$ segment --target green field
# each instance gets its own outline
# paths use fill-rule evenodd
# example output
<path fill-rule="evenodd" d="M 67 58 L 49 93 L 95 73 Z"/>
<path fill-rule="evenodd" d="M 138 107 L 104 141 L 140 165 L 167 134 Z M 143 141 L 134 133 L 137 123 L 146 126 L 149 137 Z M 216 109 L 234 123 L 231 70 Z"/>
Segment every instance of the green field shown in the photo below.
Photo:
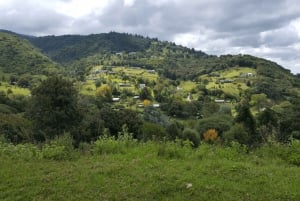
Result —
<path fill-rule="evenodd" d="M 236 147 L 222 147 L 202 144 L 197 150 L 170 143 L 162 144 L 150 142 L 143 144 L 117 142 L 109 140 L 98 144 L 98 150 L 93 154 L 88 153 L 85 147 L 85 154 L 73 151 L 74 157 L 59 160 L 39 158 L 34 150 L 35 155 L 29 154 L 27 146 L 11 147 L 0 146 L 0 200 L 92 200 L 176 200 L 180 201 L 201 200 L 252 200 L 270 201 L 279 200 L 285 201 L 289 200 L 293 201 L 300 200 L 300 168 L 287 162 L 276 155 L 276 148 L 264 148 L 248 153 L 242 148 Z"/>
<path fill-rule="evenodd" d="M 17 86 L 14 86 L 10 85 L 6 82 L 2 82 L 0 86 L 0 91 L 4 91 L 2 92 L 7 93 L 8 88 L 9 89 L 12 91 L 12 94 L 21 95 L 27 96 L 30 95 L 30 90 L 26 88 L 21 88 Z"/>
<path fill-rule="evenodd" d="M 200 79 L 205 80 L 205 79 L 209 81 L 209 82 L 206 86 L 206 88 L 211 90 L 215 89 L 219 89 L 223 91 L 224 93 L 234 95 L 232 96 L 238 97 L 240 93 L 241 92 L 249 88 L 246 84 L 248 80 L 249 81 L 251 82 L 255 77 L 256 73 L 255 69 L 251 68 L 243 67 L 236 67 L 232 68 L 221 71 L 215 72 L 220 76 L 212 76 L 206 75 L 200 76 Z M 218 83 L 218 80 L 222 80 L 220 79 L 230 79 L 234 81 L 231 83 Z M 251 73 L 255 76 L 251 77 L 246 77 L 244 78 L 239 76 L 243 73 Z"/>

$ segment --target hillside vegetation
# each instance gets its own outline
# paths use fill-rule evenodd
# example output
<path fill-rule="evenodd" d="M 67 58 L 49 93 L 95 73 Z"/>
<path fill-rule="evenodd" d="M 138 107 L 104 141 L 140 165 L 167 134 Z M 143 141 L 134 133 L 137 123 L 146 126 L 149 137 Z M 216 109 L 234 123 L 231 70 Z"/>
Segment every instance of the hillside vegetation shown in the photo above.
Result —
<path fill-rule="evenodd" d="M 9 200 L 92 200 L 184 200 L 299 200 L 299 187 L 300 93 L 299 75 L 294 75 L 274 62 L 248 55 L 232 55 L 214 56 L 169 42 L 128 34 L 112 33 L 83 36 L 76 35 L 33 37 L 6 32 L 0 34 L 0 80 L 0 161 L 2 165 L 0 172 L 0 199 Z M 59 69 L 52 60 L 58 63 Z"/>
<path fill-rule="evenodd" d="M 58 69 L 56 68 L 59 66 L 52 61 L 46 56 L 40 52 L 31 44 L 29 42 L 14 35 L 3 33 L 0 32 L 0 69 L 5 73 L 9 73 L 19 75 L 28 73 L 29 74 L 45 74 L 49 75 L 52 73 L 56 73 Z"/>

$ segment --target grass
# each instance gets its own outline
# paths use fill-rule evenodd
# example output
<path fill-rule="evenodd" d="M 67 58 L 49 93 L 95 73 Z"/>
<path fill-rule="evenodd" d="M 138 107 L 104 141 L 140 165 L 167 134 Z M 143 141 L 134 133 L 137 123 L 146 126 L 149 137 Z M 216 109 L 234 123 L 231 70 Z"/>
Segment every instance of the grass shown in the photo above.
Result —
<path fill-rule="evenodd" d="M 241 91 L 243 91 L 249 88 L 246 84 L 246 81 L 250 81 L 256 77 L 242 78 L 240 78 L 240 74 L 243 73 L 253 73 L 255 76 L 256 72 L 255 69 L 251 68 L 243 67 L 234 67 L 236 68 L 232 68 L 221 71 L 218 72 L 220 76 L 218 77 L 208 77 L 208 75 L 201 76 L 200 78 L 209 80 L 209 82 L 206 87 L 208 89 L 219 89 L 226 93 L 226 94 L 230 94 L 236 97 L 238 97 Z M 234 81 L 233 83 L 229 83 L 219 84 L 215 83 L 220 79 L 233 79 Z"/>
<path fill-rule="evenodd" d="M 16 86 L 9 85 L 7 82 L 2 82 L 0 86 L 0 91 L 2 91 L 6 93 L 8 89 L 11 89 L 12 93 L 14 94 L 28 96 L 30 95 L 30 90 L 27 88 L 23 88 Z"/>
<path fill-rule="evenodd" d="M 195 150 L 170 143 L 162 144 L 149 142 L 128 147 L 120 152 L 115 152 L 92 154 L 79 154 L 76 159 L 59 161 L 33 158 L 25 160 L 6 156 L 0 153 L 0 200 L 179 200 L 265 200 L 300 200 L 300 171 L 299 167 L 291 165 L 279 158 L 261 154 L 263 150 L 247 154 L 242 149 L 204 145 Z"/>
<path fill-rule="evenodd" d="M 197 83 L 196 83 L 192 81 L 181 81 L 180 86 L 184 91 L 190 91 L 195 88 L 197 87 Z"/>

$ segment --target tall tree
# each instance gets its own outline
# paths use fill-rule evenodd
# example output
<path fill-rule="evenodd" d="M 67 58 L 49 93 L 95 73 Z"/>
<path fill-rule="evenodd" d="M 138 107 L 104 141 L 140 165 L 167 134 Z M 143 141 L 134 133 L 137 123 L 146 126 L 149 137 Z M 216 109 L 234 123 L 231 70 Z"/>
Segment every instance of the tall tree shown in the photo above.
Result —
<path fill-rule="evenodd" d="M 262 139 L 261 137 L 256 130 L 256 123 L 254 118 L 250 110 L 249 104 L 245 103 L 238 107 L 238 113 L 235 120 L 238 123 L 242 123 L 249 135 L 249 138 L 248 145 L 252 146 L 253 145 L 258 145 L 260 142 L 261 144 Z"/>
<path fill-rule="evenodd" d="M 30 115 L 33 121 L 33 124 L 36 131 L 35 136 L 36 140 L 42 141 L 49 138 L 52 138 L 65 132 L 71 132 L 73 128 L 77 126 L 81 118 L 77 106 L 77 97 L 78 93 L 76 89 L 73 87 L 73 83 L 67 80 L 63 79 L 59 77 L 51 77 L 42 82 L 39 86 L 32 90 L 32 103 L 30 109 Z"/>

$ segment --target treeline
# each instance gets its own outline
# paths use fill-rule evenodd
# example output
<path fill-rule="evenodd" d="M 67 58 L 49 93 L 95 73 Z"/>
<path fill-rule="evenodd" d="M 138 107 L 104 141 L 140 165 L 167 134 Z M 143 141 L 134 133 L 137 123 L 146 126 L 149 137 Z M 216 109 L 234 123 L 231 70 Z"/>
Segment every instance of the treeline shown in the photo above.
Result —
<path fill-rule="evenodd" d="M 143 112 L 126 109 L 120 109 L 114 108 L 110 101 L 100 96 L 92 97 L 79 95 L 72 82 L 60 77 L 50 77 L 33 89 L 31 97 L 15 97 L 1 93 L 0 118 L 0 131 L 1 139 L 15 144 L 27 142 L 39 143 L 45 142 L 63 134 L 68 133 L 72 136 L 75 142 L 75 146 L 79 146 L 81 143 L 94 141 L 104 134 L 117 137 L 125 126 L 134 138 L 141 141 L 154 140 L 158 141 L 182 139 L 191 141 L 196 148 L 203 141 L 214 144 L 229 144 L 233 141 L 252 147 L 273 142 L 287 142 L 292 139 L 300 139 L 300 124 L 297 120 L 300 116 L 300 103 L 298 99 L 294 99 L 289 102 L 284 102 L 274 109 L 266 108 L 254 116 L 250 110 L 249 100 L 245 99 L 238 104 L 236 108 L 237 115 L 233 116 L 229 110 L 212 102 L 199 101 L 189 102 L 181 102 L 173 99 L 166 105 L 161 108 L 163 112 L 150 106 L 146 107 Z M 179 120 L 193 114 L 194 110 L 206 115 L 193 118 L 183 123 Z"/>

